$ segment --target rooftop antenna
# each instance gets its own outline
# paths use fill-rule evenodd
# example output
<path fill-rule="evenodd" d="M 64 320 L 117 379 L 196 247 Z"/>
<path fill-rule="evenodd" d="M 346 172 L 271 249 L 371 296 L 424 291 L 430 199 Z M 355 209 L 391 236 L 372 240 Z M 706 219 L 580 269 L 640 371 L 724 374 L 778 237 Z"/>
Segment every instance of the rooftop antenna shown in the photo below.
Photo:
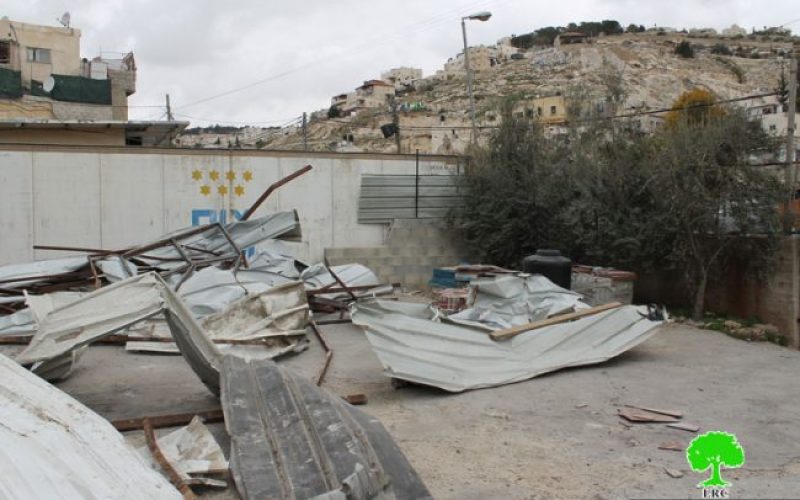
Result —
<path fill-rule="evenodd" d="M 66 28 L 70 27 L 71 16 L 69 12 L 64 12 L 60 19 L 56 20 Z"/>

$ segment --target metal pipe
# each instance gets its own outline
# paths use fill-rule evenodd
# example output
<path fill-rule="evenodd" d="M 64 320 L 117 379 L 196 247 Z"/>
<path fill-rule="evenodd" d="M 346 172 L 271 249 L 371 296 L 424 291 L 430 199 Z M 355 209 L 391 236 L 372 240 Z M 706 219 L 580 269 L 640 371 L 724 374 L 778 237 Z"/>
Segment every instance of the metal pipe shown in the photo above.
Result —
<path fill-rule="evenodd" d="M 259 206 L 277 189 L 294 179 L 304 174 L 314 168 L 310 165 L 306 165 L 305 167 L 293 173 L 274 183 L 268 187 L 242 216 L 239 220 L 244 221 L 248 220 Z"/>
<path fill-rule="evenodd" d="M 325 359 L 316 380 L 316 385 L 321 386 L 323 380 L 331 362 L 333 355 L 333 350 L 329 346 L 326 340 L 313 320 L 309 321 L 309 325 L 319 341 L 326 353 Z"/>

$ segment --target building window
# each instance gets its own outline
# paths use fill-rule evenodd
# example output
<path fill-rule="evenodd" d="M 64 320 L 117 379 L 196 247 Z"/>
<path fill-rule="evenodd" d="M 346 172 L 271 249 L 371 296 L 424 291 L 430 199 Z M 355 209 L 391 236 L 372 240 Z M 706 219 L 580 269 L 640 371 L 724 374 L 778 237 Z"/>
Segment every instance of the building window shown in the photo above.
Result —
<path fill-rule="evenodd" d="M 537 107 L 537 115 L 541 117 L 542 115 L 542 107 Z"/>
<path fill-rule="evenodd" d="M 0 41 L 0 64 L 11 64 L 11 43 L 7 41 Z"/>
<path fill-rule="evenodd" d="M 30 62 L 43 63 L 47 64 L 51 63 L 51 54 L 50 49 L 37 48 L 27 47 L 27 61 Z"/>
<path fill-rule="evenodd" d="M 557 107 L 555 106 L 551 106 L 550 109 L 550 114 L 552 115 L 556 115 L 557 113 Z"/>

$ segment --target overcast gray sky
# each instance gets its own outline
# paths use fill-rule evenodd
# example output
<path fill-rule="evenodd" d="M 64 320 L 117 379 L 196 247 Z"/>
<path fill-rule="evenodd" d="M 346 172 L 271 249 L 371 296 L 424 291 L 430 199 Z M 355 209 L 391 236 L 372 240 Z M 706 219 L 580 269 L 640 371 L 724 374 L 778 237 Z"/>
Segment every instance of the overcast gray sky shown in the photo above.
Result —
<path fill-rule="evenodd" d="M 492 43 L 506 35 L 527 33 L 539 27 L 584 21 L 617 20 L 624 26 L 630 23 L 688 28 L 709 26 L 720 29 L 736 23 L 745 28 L 780 25 L 800 19 L 799 0 L 573 0 L 566 2 L 531 0 L 335 0 L 235 0 L 4 0 L 0 13 L 16 21 L 53 25 L 64 11 L 71 12 L 72 26 L 82 30 L 82 51 L 85 58 L 134 50 L 138 68 L 137 92 L 130 100 L 132 119 L 162 119 L 164 109 L 145 107 L 161 105 L 169 92 L 176 117 L 198 124 L 216 123 L 280 125 L 305 112 L 328 107 L 332 95 L 349 91 L 366 79 L 377 78 L 383 70 L 398 66 L 420 66 L 428 76 L 462 48 L 459 17 L 484 9 L 494 13 L 489 22 L 470 22 L 467 29 L 471 45 Z M 800 32 L 800 21 L 788 26 Z"/>

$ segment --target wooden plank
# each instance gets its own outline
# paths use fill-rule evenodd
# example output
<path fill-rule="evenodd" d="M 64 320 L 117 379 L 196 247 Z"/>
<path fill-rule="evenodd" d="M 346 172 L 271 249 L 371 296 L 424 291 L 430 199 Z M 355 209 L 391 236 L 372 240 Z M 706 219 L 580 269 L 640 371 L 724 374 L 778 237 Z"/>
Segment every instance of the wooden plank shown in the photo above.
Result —
<path fill-rule="evenodd" d="M 693 424 L 686 422 L 680 422 L 676 423 L 668 423 L 667 426 L 673 428 L 690 432 L 697 432 L 701 429 L 699 425 Z"/>
<path fill-rule="evenodd" d="M 491 332 L 490 335 L 494 340 L 505 340 L 526 332 L 549 326 L 563 323 L 593 315 L 602 312 L 621 307 L 624 304 L 617 302 L 610 303 L 586 309 L 533 322 Z"/>
<path fill-rule="evenodd" d="M 678 418 L 667 415 L 652 412 L 635 408 L 630 408 L 626 407 L 618 410 L 619 416 L 631 422 L 638 423 L 673 423 L 678 421 Z"/>
<path fill-rule="evenodd" d="M 221 408 L 197 411 L 175 414 L 114 420 L 110 423 L 120 432 L 144 429 L 144 420 L 149 420 L 150 424 L 153 428 L 174 427 L 188 425 L 195 416 L 199 416 L 206 423 L 214 423 L 223 421 L 223 412 Z"/>
<path fill-rule="evenodd" d="M 677 418 L 683 418 L 683 413 L 673 410 L 667 410 L 631 405 L 626 404 L 625 407 L 637 409 L 669 416 Z"/>

